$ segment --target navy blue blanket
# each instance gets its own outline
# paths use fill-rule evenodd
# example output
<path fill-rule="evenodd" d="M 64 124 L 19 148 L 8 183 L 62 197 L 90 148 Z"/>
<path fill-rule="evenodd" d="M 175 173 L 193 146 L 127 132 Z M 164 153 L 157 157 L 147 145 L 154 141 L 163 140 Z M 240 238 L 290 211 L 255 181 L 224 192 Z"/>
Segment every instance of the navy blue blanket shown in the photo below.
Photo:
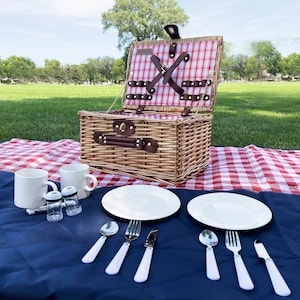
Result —
<path fill-rule="evenodd" d="M 259 230 L 241 233 L 242 249 L 241 253 L 256 288 L 251 291 L 241 290 L 238 285 L 232 253 L 227 250 L 224 244 L 224 231 L 216 230 L 220 244 L 214 248 L 221 276 L 219 282 L 207 279 L 205 269 L 205 247 L 199 243 L 198 236 L 204 226 L 196 222 L 188 215 L 186 207 L 189 200 L 208 191 L 183 190 L 177 189 L 171 190 L 181 198 L 182 206 L 177 214 L 163 221 L 143 224 L 140 238 L 133 242 L 119 274 L 112 276 L 105 274 L 104 270 L 123 242 L 127 221 L 117 220 L 120 226 L 119 234 L 109 238 L 93 264 L 81 264 L 81 258 L 98 238 L 101 225 L 113 218 L 104 212 L 101 206 L 101 198 L 110 188 L 100 188 L 94 191 L 89 198 L 81 201 L 83 211 L 79 216 L 69 217 L 65 214 L 61 222 L 51 223 L 46 221 L 45 213 L 30 216 L 22 209 L 15 207 L 13 203 L 13 173 L 0 171 L 0 299 L 68 299 L 79 300 L 96 299 L 161 300 L 169 299 L 196 300 L 215 299 L 261 300 L 280 299 L 274 292 L 264 263 L 258 259 L 253 246 L 254 240 L 258 238 L 264 243 L 292 291 L 288 299 L 300 299 L 300 195 L 291 195 L 267 192 L 255 193 L 244 190 L 231 191 L 256 198 L 270 207 L 273 213 L 273 221 L 267 226 Z M 133 278 L 144 251 L 143 245 L 148 232 L 156 226 L 159 230 L 157 242 L 155 246 L 149 278 L 146 283 L 134 283 Z"/>

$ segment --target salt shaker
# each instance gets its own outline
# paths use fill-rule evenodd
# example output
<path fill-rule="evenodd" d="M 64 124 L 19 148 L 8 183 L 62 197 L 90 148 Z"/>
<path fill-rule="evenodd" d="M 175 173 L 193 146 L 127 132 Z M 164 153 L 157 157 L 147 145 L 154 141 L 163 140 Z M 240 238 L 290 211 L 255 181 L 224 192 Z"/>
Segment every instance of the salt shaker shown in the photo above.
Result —
<path fill-rule="evenodd" d="M 82 212 L 82 208 L 80 204 L 79 204 L 77 191 L 75 187 L 73 186 L 66 186 L 62 191 L 62 195 L 64 199 L 64 201 L 66 205 L 66 212 L 68 216 L 73 216 L 81 213 Z"/>
<path fill-rule="evenodd" d="M 62 202 L 63 200 L 61 192 L 57 191 L 50 191 L 45 195 L 45 199 L 47 203 L 47 220 L 51 222 L 54 222 L 59 221 L 63 219 L 62 206 Z"/>

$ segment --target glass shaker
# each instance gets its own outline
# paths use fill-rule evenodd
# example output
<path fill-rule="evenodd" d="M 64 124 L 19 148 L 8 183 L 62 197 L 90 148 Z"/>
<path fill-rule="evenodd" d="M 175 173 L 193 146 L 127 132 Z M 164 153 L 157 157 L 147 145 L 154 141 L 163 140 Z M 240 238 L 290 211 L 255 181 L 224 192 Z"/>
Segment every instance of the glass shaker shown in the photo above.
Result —
<path fill-rule="evenodd" d="M 45 196 L 45 199 L 47 203 L 47 220 L 51 222 L 54 222 L 59 221 L 63 219 L 62 206 L 62 200 L 63 202 L 62 194 L 58 191 L 50 191 L 52 192 L 48 192 Z"/>
<path fill-rule="evenodd" d="M 75 187 L 73 186 L 66 186 L 62 191 L 62 195 L 64 199 L 64 201 L 66 205 L 66 212 L 68 216 L 72 216 L 80 214 L 82 212 L 82 208 L 79 202 L 78 197 L 77 191 Z"/>

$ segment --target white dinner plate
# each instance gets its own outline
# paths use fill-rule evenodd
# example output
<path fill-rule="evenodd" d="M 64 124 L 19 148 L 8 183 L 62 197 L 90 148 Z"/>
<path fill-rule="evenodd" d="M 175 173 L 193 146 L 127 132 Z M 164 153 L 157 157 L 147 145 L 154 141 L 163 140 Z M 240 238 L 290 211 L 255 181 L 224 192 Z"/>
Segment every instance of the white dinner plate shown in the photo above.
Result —
<path fill-rule="evenodd" d="M 226 192 L 216 192 L 214 193 L 205 194 L 194 198 L 188 203 L 187 208 L 188 213 L 196 220 L 204 224 L 215 228 L 229 230 L 250 230 L 259 228 L 269 223 L 272 218 L 272 212 L 265 204 L 253 198 L 244 195 Z"/>
<path fill-rule="evenodd" d="M 159 187 L 147 185 L 128 185 L 113 189 L 106 193 L 102 199 L 102 205 L 105 210 L 111 214 L 120 218 L 130 220 L 137 220 L 146 221 L 162 219 L 167 217 L 177 212 L 181 205 L 180 200 L 173 192 Z"/>

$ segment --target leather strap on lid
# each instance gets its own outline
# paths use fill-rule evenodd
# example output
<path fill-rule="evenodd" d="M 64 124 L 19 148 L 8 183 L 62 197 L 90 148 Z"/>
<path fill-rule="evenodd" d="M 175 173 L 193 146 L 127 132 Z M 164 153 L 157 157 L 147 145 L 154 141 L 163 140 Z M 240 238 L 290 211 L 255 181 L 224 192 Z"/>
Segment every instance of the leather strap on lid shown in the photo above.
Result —
<path fill-rule="evenodd" d="M 172 74 L 182 61 L 188 62 L 189 58 L 189 54 L 185 52 L 183 52 L 176 60 L 169 69 L 167 66 L 161 64 L 160 60 L 157 56 L 153 55 L 150 58 L 153 63 L 160 72 L 147 86 L 146 88 L 148 92 L 152 94 L 156 92 L 155 91 L 154 87 L 157 82 L 163 77 L 164 77 L 163 83 L 165 84 L 167 83 L 180 95 L 184 93 L 184 90 L 180 87 L 177 84 L 171 77 Z"/>

